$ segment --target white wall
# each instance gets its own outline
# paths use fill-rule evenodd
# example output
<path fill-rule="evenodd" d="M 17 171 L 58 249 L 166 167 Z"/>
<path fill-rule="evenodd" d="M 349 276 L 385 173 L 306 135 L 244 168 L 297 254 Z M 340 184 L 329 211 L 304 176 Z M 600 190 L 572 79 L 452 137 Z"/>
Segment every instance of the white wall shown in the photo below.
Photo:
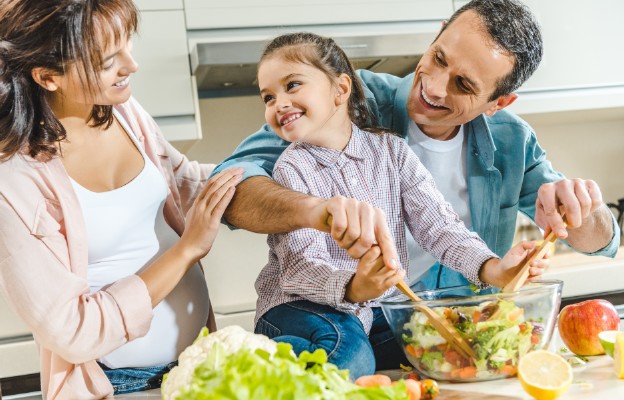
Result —
<path fill-rule="evenodd" d="M 533 126 L 537 133 L 541 145 L 546 149 L 548 156 L 555 168 L 572 178 L 594 179 L 601 188 L 605 202 L 614 202 L 618 199 L 624 197 L 624 109 L 615 109 L 568 112 L 528 115 L 522 117 Z"/>

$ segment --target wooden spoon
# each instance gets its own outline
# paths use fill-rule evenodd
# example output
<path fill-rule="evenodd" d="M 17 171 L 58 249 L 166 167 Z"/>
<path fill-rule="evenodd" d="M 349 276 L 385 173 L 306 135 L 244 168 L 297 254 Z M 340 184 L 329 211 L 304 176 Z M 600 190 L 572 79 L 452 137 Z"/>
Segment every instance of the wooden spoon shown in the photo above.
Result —
<path fill-rule="evenodd" d="M 502 293 L 515 292 L 521 288 L 529 277 L 529 271 L 531 264 L 534 260 L 540 260 L 546 255 L 551 245 L 555 242 L 557 238 L 553 230 L 551 231 L 539 246 L 535 250 L 532 255 L 528 258 L 520 268 L 517 274 L 501 290 Z M 561 208 L 560 213 L 563 219 L 564 225 L 566 224 L 565 212 Z"/>
<path fill-rule="evenodd" d="M 472 348 L 458 332 L 447 320 L 447 319 L 441 316 L 432 309 L 424 305 L 418 304 L 414 306 L 423 313 L 428 318 L 430 323 L 447 342 L 457 350 L 460 355 L 469 360 L 476 360 L 477 358 L 475 353 Z M 411 300 L 417 302 L 422 302 L 423 300 L 417 296 L 405 282 L 401 281 L 395 286 Z"/>
<path fill-rule="evenodd" d="M 553 230 L 551 231 L 539 246 L 535 250 L 531 256 L 526 260 L 517 273 L 501 290 L 502 293 L 509 293 L 518 291 L 525 283 L 529 276 L 529 270 L 532 262 L 543 258 L 548 251 L 551 245 L 555 242 L 557 238 Z M 489 320 L 494 320 L 499 318 L 502 312 L 499 307 L 489 318 Z M 561 216 L 562 214 L 564 225 L 566 222 L 565 217 L 563 212 L 561 209 Z"/>
<path fill-rule="evenodd" d="M 546 255 L 551 245 L 555 242 L 557 238 L 553 230 L 551 231 L 543 241 L 541 245 L 536 248 L 534 252 L 525 262 L 520 268 L 518 272 L 500 291 L 505 293 L 514 292 L 521 288 L 529 277 L 529 271 L 531 264 L 534 260 L 540 260 Z"/>

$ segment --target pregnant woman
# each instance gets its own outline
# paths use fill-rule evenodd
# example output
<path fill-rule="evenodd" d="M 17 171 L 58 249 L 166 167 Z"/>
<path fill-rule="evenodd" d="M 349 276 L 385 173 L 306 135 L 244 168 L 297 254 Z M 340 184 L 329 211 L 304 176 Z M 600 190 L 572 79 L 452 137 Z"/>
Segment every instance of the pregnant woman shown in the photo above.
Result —
<path fill-rule="evenodd" d="M 227 170 L 209 179 L 213 166 L 191 162 L 167 143 L 154 121 L 131 96 L 130 81 L 138 67 L 131 55 L 131 37 L 137 30 L 138 12 L 131 0 L 13 0 L 0 2 L 0 198 L 0 291 L 30 328 L 40 350 L 42 391 L 45 399 L 91 399 L 156 387 L 183 349 L 191 343 L 203 325 L 215 329 L 207 287 L 198 261 L 211 249 L 222 215 L 243 172 L 239 169 Z"/>

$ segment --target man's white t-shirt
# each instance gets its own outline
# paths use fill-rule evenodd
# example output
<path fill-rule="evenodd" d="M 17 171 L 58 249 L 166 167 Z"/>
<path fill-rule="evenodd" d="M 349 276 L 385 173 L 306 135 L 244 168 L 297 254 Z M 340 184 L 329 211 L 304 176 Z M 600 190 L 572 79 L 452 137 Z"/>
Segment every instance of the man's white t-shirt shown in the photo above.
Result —
<path fill-rule="evenodd" d="M 468 228 L 472 227 L 467 184 L 465 142 L 464 127 L 461 126 L 456 136 L 450 140 L 442 141 L 433 139 L 424 134 L 414 122 L 410 121 L 407 140 L 409 146 L 432 175 L 439 190 Z M 415 283 L 436 261 L 432 256 L 425 252 L 415 240 L 406 225 L 406 235 L 409 258 L 410 284 Z"/>

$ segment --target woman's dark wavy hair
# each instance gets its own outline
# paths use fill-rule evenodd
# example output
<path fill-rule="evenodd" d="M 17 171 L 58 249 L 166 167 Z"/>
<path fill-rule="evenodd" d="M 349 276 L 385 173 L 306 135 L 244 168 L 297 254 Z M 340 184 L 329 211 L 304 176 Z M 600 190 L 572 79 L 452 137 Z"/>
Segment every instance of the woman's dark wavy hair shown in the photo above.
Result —
<path fill-rule="evenodd" d="M 313 66 L 323 72 L 332 82 L 343 73 L 349 76 L 352 82 L 351 94 L 349 99 L 348 110 L 351 121 L 360 128 L 371 132 L 382 133 L 388 131 L 378 125 L 378 120 L 368 107 L 362 84 L 347 56 L 341 48 L 330 38 L 307 32 L 298 32 L 278 36 L 269 43 L 262 54 L 259 65 L 267 58 L 276 54 L 288 61 L 302 63 Z"/>
<path fill-rule="evenodd" d="M 491 101 L 515 91 L 534 73 L 541 61 L 543 53 L 543 42 L 540 26 L 528 7 L 519 1 L 515 0 L 472 0 L 456 11 L 442 29 L 440 34 L 462 14 L 472 10 L 478 14 L 488 33 L 496 46 L 513 57 L 514 65 L 511 72 L 498 81 L 495 90 L 489 99 Z"/>
<path fill-rule="evenodd" d="M 76 65 L 81 84 L 88 96 L 94 96 L 99 83 L 98 73 L 101 69 L 102 56 L 112 38 L 117 45 L 124 35 L 136 34 L 138 26 L 138 12 L 132 0 L 1 0 L 0 8 L 0 161 L 6 160 L 19 152 L 25 152 L 31 156 L 48 159 L 57 154 L 57 142 L 64 140 L 66 136 L 65 130 L 50 107 L 46 90 L 36 83 L 32 77 L 32 69 L 39 67 L 58 75 L 65 74 L 72 65 Z M 91 125 L 109 127 L 113 121 L 112 106 L 94 105 L 89 120 Z"/>

